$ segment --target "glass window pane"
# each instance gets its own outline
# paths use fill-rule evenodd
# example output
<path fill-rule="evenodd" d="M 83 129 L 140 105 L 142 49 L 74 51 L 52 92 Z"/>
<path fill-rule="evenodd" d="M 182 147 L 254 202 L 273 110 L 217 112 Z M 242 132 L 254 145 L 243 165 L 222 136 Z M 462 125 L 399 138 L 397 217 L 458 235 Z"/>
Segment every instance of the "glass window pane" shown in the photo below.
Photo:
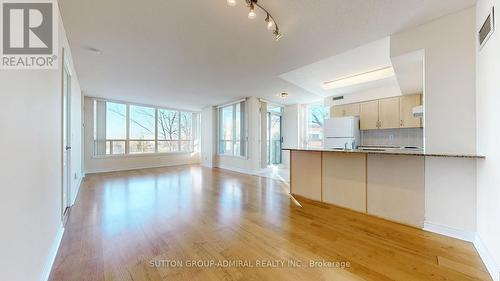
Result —
<path fill-rule="evenodd" d="M 181 140 L 191 140 L 193 139 L 192 130 L 192 116 L 193 114 L 189 112 L 182 112 L 180 113 L 181 123 L 181 131 L 180 129 L 181 135 Z"/>
<path fill-rule="evenodd" d="M 312 104 L 307 107 L 308 114 L 307 119 L 307 145 L 313 147 L 321 147 L 323 139 L 323 121 L 329 117 L 329 113 L 326 107 L 321 104 Z"/>
<path fill-rule="evenodd" d="M 231 141 L 220 141 L 219 144 L 219 153 L 222 154 L 232 154 L 232 150 L 233 142 Z"/>
<path fill-rule="evenodd" d="M 112 147 L 113 149 L 112 154 L 116 155 L 117 154 L 125 154 L 125 141 L 113 141 L 112 143 Z"/>
<path fill-rule="evenodd" d="M 236 110 L 235 117 L 235 121 L 234 119 L 235 125 L 235 141 L 240 141 L 241 133 L 241 104 L 236 104 L 235 107 L 235 112 Z M 236 154 L 236 149 L 235 152 Z"/>
<path fill-rule="evenodd" d="M 171 152 L 175 152 L 179 151 L 179 141 L 175 140 L 177 141 L 158 141 L 158 152 L 163 153 Z"/>
<path fill-rule="evenodd" d="M 115 139 L 119 139 L 123 140 L 126 139 L 126 105 L 124 104 L 114 103 L 110 102 L 106 102 L 106 139 L 110 140 Z"/>
<path fill-rule="evenodd" d="M 137 140 L 155 140 L 155 109 L 151 108 L 132 105 L 130 105 L 130 139 Z"/>
<path fill-rule="evenodd" d="M 220 110 L 221 114 L 220 115 L 221 119 L 220 130 L 220 139 L 223 140 L 232 140 L 233 136 L 233 106 L 229 106 L 225 107 Z"/>
<path fill-rule="evenodd" d="M 182 153 L 183 152 L 189 152 L 193 151 L 193 142 L 191 141 L 181 141 L 180 144 Z"/>
<path fill-rule="evenodd" d="M 158 140 L 178 140 L 179 136 L 179 115 L 178 111 L 167 110 L 163 109 L 158 109 Z"/>
<path fill-rule="evenodd" d="M 131 154 L 150 153 L 154 153 L 155 151 L 155 142 L 153 141 L 131 141 L 129 142 L 130 148 L 129 147 L 130 151 Z"/>

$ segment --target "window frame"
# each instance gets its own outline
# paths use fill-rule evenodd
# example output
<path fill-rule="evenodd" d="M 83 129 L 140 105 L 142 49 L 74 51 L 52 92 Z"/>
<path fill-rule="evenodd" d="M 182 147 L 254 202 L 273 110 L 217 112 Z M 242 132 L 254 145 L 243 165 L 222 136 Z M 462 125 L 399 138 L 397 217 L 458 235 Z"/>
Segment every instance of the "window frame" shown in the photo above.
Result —
<path fill-rule="evenodd" d="M 200 128 L 200 111 L 183 110 L 174 108 L 156 106 L 144 104 L 106 99 L 91 97 L 93 101 L 92 130 L 93 134 L 92 145 L 92 158 L 117 158 L 162 156 L 180 154 L 191 154 L 199 151 L 196 147 L 196 141 L 200 136 L 199 128 Z M 122 104 L 126 106 L 126 140 L 121 140 L 105 139 L 105 143 L 111 140 L 110 147 L 111 147 L 113 141 L 125 141 L 125 153 L 120 154 L 96 154 L 96 129 L 95 127 L 98 121 L 96 119 L 96 103 L 98 102 Z M 191 139 L 181 139 L 180 126 L 181 118 L 178 118 L 179 132 L 178 139 L 172 140 L 177 142 L 178 151 L 166 152 L 158 152 L 158 142 L 163 140 L 159 139 L 158 120 L 158 111 L 161 110 L 176 111 L 180 117 L 182 113 L 189 113 L 192 115 L 191 120 Z M 154 139 L 149 140 L 138 140 L 130 138 L 130 106 L 136 106 L 150 108 L 154 109 L 155 118 L 154 119 Z M 154 152 L 130 153 L 130 141 L 154 141 Z M 190 149 L 185 151 L 181 151 L 181 141 L 187 141 L 191 142 Z M 107 122 L 106 117 L 104 117 L 104 122 Z M 110 153 L 113 151 L 110 148 Z"/>
<path fill-rule="evenodd" d="M 248 159 L 248 120 L 248 101 L 245 99 L 239 101 L 222 105 L 217 107 L 217 155 L 223 157 L 231 157 L 244 159 Z M 224 139 L 221 139 L 221 123 L 222 125 L 221 109 L 232 106 L 232 134 L 232 138 L 228 140 Z M 240 121 L 242 115 L 244 120 L 239 124 L 243 123 L 245 128 L 240 128 L 240 141 L 237 141 L 236 134 L 236 105 L 240 104 Z M 237 156 L 234 152 L 234 149 L 236 142 L 243 142 L 244 151 L 244 155 L 238 154 Z M 221 142 L 231 142 L 231 153 L 221 153 Z M 243 115 L 241 113 L 243 107 Z"/>

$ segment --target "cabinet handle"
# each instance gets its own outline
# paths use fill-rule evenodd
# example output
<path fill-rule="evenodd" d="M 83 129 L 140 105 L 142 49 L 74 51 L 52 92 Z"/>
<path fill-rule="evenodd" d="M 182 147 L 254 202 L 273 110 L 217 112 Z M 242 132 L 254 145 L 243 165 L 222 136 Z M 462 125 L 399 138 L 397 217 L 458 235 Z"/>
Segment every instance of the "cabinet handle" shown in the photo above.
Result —
<path fill-rule="evenodd" d="M 402 120 L 400 120 L 400 126 L 403 127 L 404 123 L 404 121 Z"/>

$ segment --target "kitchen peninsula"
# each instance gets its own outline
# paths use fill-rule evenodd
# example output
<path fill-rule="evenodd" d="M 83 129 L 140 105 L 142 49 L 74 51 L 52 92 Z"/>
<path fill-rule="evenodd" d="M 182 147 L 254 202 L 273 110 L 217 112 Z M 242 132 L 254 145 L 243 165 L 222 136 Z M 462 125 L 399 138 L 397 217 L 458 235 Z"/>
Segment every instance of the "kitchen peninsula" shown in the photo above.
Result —
<path fill-rule="evenodd" d="M 316 148 L 284 148 L 290 151 L 290 193 L 298 198 L 302 197 L 338 206 L 420 228 L 424 227 L 426 199 L 425 192 L 425 158 L 431 157 L 458 158 L 474 161 L 483 157 L 478 155 L 428 154 L 420 150 L 402 149 L 369 149 L 340 150 Z"/>

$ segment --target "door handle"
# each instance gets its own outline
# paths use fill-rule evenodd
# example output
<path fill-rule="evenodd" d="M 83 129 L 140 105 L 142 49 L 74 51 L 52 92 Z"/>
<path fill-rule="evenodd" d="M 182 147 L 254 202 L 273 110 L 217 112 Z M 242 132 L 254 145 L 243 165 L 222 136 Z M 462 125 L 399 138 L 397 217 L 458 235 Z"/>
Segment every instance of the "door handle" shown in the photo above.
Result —
<path fill-rule="evenodd" d="M 71 150 L 71 146 L 67 146 L 66 145 L 65 150 Z"/>

